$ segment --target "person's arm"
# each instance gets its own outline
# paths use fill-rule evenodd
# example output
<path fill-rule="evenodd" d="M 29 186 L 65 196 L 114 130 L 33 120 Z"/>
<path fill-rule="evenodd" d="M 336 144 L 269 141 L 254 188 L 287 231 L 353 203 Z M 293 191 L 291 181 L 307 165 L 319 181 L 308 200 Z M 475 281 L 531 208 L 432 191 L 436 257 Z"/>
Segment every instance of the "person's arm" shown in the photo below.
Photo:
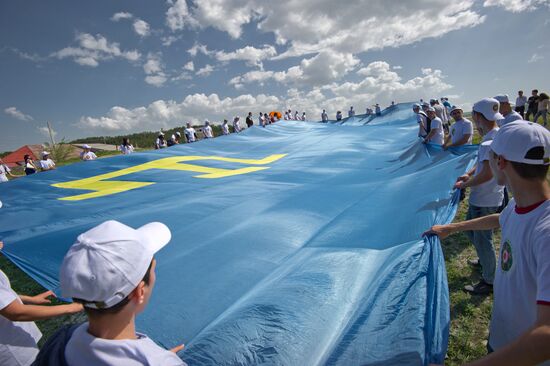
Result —
<path fill-rule="evenodd" d="M 443 225 L 435 225 L 421 235 L 423 236 L 432 234 L 438 236 L 441 240 L 456 232 L 469 231 L 489 230 L 498 228 L 500 227 L 499 218 L 500 214 L 494 214 L 486 216 L 465 221 Z"/>
<path fill-rule="evenodd" d="M 454 143 L 449 144 L 448 146 L 444 146 L 444 149 L 447 149 L 451 147 L 460 146 L 466 144 L 469 140 L 471 136 L 471 134 L 466 134 L 468 135 L 465 135 L 459 140 Z M 448 135 L 448 139 L 450 139 L 450 135 Z"/>
<path fill-rule="evenodd" d="M 424 142 L 424 143 L 428 143 L 433 136 L 435 135 L 438 130 L 438 128 L 433 128 L 429 131 L 431 132 L 425 137 Z"/>
<path fill-rule="evenodd" d="M 485 161 L 481 162 L 482 166 L 481 170 L 478 174 L 473 176 L 468 179 L 456 182 L 454 188 L 462 189 L 479 185 L 489 181 L 493 178 L 489 163 L 486 159 Z"/>
<path fill-rule="evenodd" d="M 492 353 L 486 357 L 468 364 L 470 366 L 488 366 L 493 365 L 504 366 L 537 365 L 545 361 L 550 360 L 550 305 L 537 305 L 537 319 L 535 325 L 522 334 L 516 341 L 499 350 Z"/>
<path fill-rule="evenodd" d="M 17 299 L 13 301 L 7 306 L 0 310 L 0 315 L 12 321 L 32 321 L 46 319 L 59 316 L 77 313 L 83 310 L 83 305 L 76 303 L 52 306 L 42 306 L 51 302 L 47 297 L 54 295 L 50 290 L 41 294 L 34 296 L 30 296 L 20 295 L 20 298 L 23 303 L 19 302 Z"/>

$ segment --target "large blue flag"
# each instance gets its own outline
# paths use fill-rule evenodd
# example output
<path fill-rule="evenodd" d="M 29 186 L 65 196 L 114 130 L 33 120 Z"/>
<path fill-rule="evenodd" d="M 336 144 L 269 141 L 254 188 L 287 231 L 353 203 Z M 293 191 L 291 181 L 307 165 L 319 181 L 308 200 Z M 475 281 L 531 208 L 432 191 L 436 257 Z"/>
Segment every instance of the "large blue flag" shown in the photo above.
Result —
<path fill-rule="evenodd" d="M 156 220 L 165 223 L 173 233 L 172 241 L 157 256 L 157 282 L 150 304 L 137 321 L 139 329 L 167 348 L 184 342 L 187 348 L 178 354 L 191 365 L 419 365 L 443 361 L 447 344 L 449 320 L 449 301 L 444 262 L 438 239 L 420 237 L 423 231 L 436 223 L 450 222 L 456 211 L 457 193 L 452 191 L 453 181 L 472 165 L 476 149 L 470 146 L 451 151 L 420 143 L 416 120 L 408 104 L 400 104 L 376 118 L 357 116 L 340 124 L 284 121 L 262 128 L 256 126 L 241 133 L 155 151 L 83 162 L 12 181 L 1 186 L 0 239 L 6 242 L 3 254 L 46 288 L 59 291 L 59 269 L 64 255 L 79 234 L 106 220 L 115 219 L 134 227 Z"/>

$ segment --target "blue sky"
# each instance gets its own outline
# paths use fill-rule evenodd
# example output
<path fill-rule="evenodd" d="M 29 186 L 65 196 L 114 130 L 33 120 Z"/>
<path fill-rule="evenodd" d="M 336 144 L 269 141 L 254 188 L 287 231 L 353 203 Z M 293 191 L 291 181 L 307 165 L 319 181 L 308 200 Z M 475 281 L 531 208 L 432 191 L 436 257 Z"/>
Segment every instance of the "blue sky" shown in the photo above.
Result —
<path fill-rule="evenodd" d="M 318 119 L 321 109 L 326 108 L 331 116 L 339 109 L 346 111 L 352 104 L 359 113 L 375 103 L 389 104 L 391 100 L 408 101 L 424 98 L 449 96 L 452 102 L 468 108 L 479 98 L 505 93 L 515 96 L 518 89 L 550 90 L 550 0 L 410 1 L 369 0 L 338 2 L 331 0 L 313 0 L 268 2 L 259 0 L 147 1 L 143 0 L 51 1 L 25 1 L 5 0 L 0 6 L 0 151 L 12 150 L 24 144 L 47 142 L 44 128 L 47 120 L 52 123 L 59 139 L 98 135 L 115 135 L 182 125 L 186 122 L 201 123 L 206 117 L 214 122 L 244 113 L 288 109 L 306 111 L 310 119 Z"/>

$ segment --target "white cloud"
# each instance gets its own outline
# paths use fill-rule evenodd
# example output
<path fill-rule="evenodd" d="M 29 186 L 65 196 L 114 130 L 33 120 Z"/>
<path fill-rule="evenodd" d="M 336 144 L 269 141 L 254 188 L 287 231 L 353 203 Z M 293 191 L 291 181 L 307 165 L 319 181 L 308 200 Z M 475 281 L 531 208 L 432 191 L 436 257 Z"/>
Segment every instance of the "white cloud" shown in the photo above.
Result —
<path fill-rule="evenodd" d="M 134 16 L 131 13 L 127 12 L 116 12 L 111 18 L 112 21 L 118 22 L 119 20 L 126 19 L 130 19 Z"/>
<path fill-rule="evenodd" d="M 331 1 L 305 0 L 300 1 L 282 0 L 275 2 L 266 2 L 262 0 L 201 0 L 194 3 L 192 10 L 186 7 L 182 12 L 187 19 L 194 19 L 193 26 L 212 27 L 228 33 L 233 39 L 241 36 L 243 26 L 253 21 L 258 21 L 258 27 L 261 31 L 274 33 L 278 45 L 288 45 L 288 49 L 279 58 L 317 53 L 323 50 L 352 54 L 385 47 L 395 47 L 416 42 L 425 38 L 441 36 L 451 31 L 474 26 L 483 22 L 485 17 L 476 12 L 473 0 L 464 0 L 453 2 L 445 0 L 413 1 L 392 2 L 390 6 L 386 0 L 347 0 L 344 7 L 340 2 Z M 179 23 L 179 30 L 184 27 L 184 23 Z"/>
<path fill-rule="evenodd" d="M 517 12 L 530 11 L 534 10 L 542 6 L 550 6 L 550 0 L 485 0 L 483 4 L 484 7 L 496 6 L 501 7 L 509 11 L 517 13 Z"/>
<path fill-rule="evenodd" d="M 528 63 L 534 63 L 539 61 L 545 58 L 543 57 L 545 56 L 540 55 L 536 53 L 534 53 L 528 61 Z"/>
<path fill-rule="evenodd" d="M 141 19 L 138 19 L 134 21 L 133 26 L 134 30 L 139 36 L 144 37 L 148 36 L 150 33 L 150 28 L 149 24 L 145 21 Z"/>
<path fill-rule="evenodd" d="M 162 45 L 167 47 L 169 46 L 179 39 L 180 38 L 172 35 L 168 35 L 170 36 L 165 36 L 161 38 Z"/>
<path fill-rule="evenodd" d="M 200 43 L 195 43 L 194 46 L 187 51 L 192 57 L 194 57 L 198 54 L 201 53 L 205 55 L 211 55 L 211 52 L 207 49 L 206 45 L 198 44 Z"/>
<path fill-rule="evenodd" d="M 183 68 L 184 68 L 184 70 L 190 71 L 194 71 L 195 69 L 193 61 L 189 61 L 189 62 L 185 64 Z"/>
<path fill-rule="evenodd" d="M 248 83 L 264 82 L 270 79 L 283 84 L 294 84 L 309 87 L 330 83 L 341 79 L 357 66 L 361 62 L 351 54 L 337 54 L 329 52 L 322 52 L 312 57 L 301 60 L 300 65 L 291 67 L 285 71 L 276 72 L 270 71 L 251 71 L 230 80 L 229 84 L 239 88 Z"/>
<path fill-rule="evenodd" d="M 78 47 L 67 47 L 51 54 L 50 56 L 60 59 L 67 58 L 71 58 L 78 64 L 86 66 L 95 67 L 99 65 L 99 61 L 112 60 L 110 59 L 118 58 L 125 59 L 129 61 L 137 61 L 142 55 L 136 50 L 126 51 L 122 51 L 119 44 L 115 42 L 109 42 L 106 38 L 99 34 L 95 36 L 85 33 L 78 33 L 75 38 L 79 45 Z"/>
<path fill-rule="evenodd" d="M 167 1 L 171 5 L 166 13 L 166 23 L 169 28 L 173 31 L 180 30 L 186 26 L 193 27 L 197 25 L 196 20 L 190 15 L 186 0 L 178 0 L 174 1 Z"/>
<path fill-rule="evenodd" d="M 158 87 L 163 86 L 166 81 L 167 81 L 167 77 L 164 71 L 160 53 L 149 53 L 147 56 L 147 62 L 143 65 L 143 69 L 146 75 L 145 82 L 151 85 Z"/>
<path fill-rule="evenodd" d="M 24 121 L 31 121 L 35 119 L 32 116 L 25 114 L 17 109 L 16 107 L 9 107 L 4 109 L 4 112 L 8 115 L 14 118 Z"/>
<path fill-rule="evenodd" d="M 278 54 L 274 46 L 269 45 L 265 45 L 261 48 L 256 48 L 251 46 L 247 46 L 243 48 L 228 53 L 223 51 L 216 51 L 215 54 L 216 59 L 219 61 L 225 62 L 233 60 L 240 60 L 245 61 L 247 65 L 251 66 L 255 66 L 262 67 L 262 60 L 268 59 Z"/>
<path fill-rule="evenodd" d="M 196 75 L 201 76 L 207 76 L 211 74 L 214 70 L 214 67 L 208 64 L 201 68 L 196 72 Z"/>
<path fill-rule="evenodd" d="M 217 123 L 221 122 L 225 118 L 239 114 L 241 115 L 249 111 L 266 110 L 271 110 L 282 104 L 279 98 L 262 94 L 254 96 L 246 94 L 233 98 L 226 98 L 222 99 L 216 94 L 193 94 L 185 97 L 182 102 L 158 100 L 145 107 L 130 109 L 118 106 L 113 107 L 104 117 L 81 117 L 77 125 L 82 128 L 91 129 L 101 132 L 118 131 L 156 130 L 169 127 L 182 125 L 182 121 L 190 121 L 194 123 L 200 123 L 206 118 Z"/>
<path fill-rule="evenodd" d="M 262 94 L 255 96 L 248 94 L 243 94 L 233 98 L 228 97 L 222 99 L 216 94 L 188 94 L 181 102 L 158 100 L 147 106 L 130 109 L 119 106 L 114 107 L 103 117 L 81 117 L 78 125 L 83 128 L 109 132 L 120 131 L 155 130 L 165 127 L 181 126 L 183 121 L 199 123 L 206 118 L 217 123 L 226 118 L 251 112 L 289 109 L 307 112 L 311 119 L 320 119 L 320 112 L 324 107 L 332 116 L 338 109 L 345 110 L 352 104 L 359 113 L 363 113 L 365 107 L 378 103 L 384 106 L 393 101 L 408 101 L 439 96 L 453 87 L 446 83 L 442 71 L 424 68 L 419 76 L 404 81 L 385 61 L 376 61 L 356 72 L 365 78 L 356 83 L 346 82 L 340 84 L 336 83 L 303 91 L 293 88 L 288 89 L 286 96 L 282 97 Z M 258 71 L 259 78 L 266 72 Z"/>

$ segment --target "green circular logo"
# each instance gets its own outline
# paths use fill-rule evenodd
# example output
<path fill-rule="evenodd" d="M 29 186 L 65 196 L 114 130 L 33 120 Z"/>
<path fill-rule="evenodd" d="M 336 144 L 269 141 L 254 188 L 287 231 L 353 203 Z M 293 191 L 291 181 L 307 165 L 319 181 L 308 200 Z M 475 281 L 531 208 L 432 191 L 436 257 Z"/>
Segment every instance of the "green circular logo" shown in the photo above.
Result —
<path fill-rule="evenodd" d="M 503 243 L 503 247 L 501 253 L 501 267 L 503 271 L 509 271 L 511 268 L 513 264 L 512 248 L 509 241 L 507 240 Z"/>

